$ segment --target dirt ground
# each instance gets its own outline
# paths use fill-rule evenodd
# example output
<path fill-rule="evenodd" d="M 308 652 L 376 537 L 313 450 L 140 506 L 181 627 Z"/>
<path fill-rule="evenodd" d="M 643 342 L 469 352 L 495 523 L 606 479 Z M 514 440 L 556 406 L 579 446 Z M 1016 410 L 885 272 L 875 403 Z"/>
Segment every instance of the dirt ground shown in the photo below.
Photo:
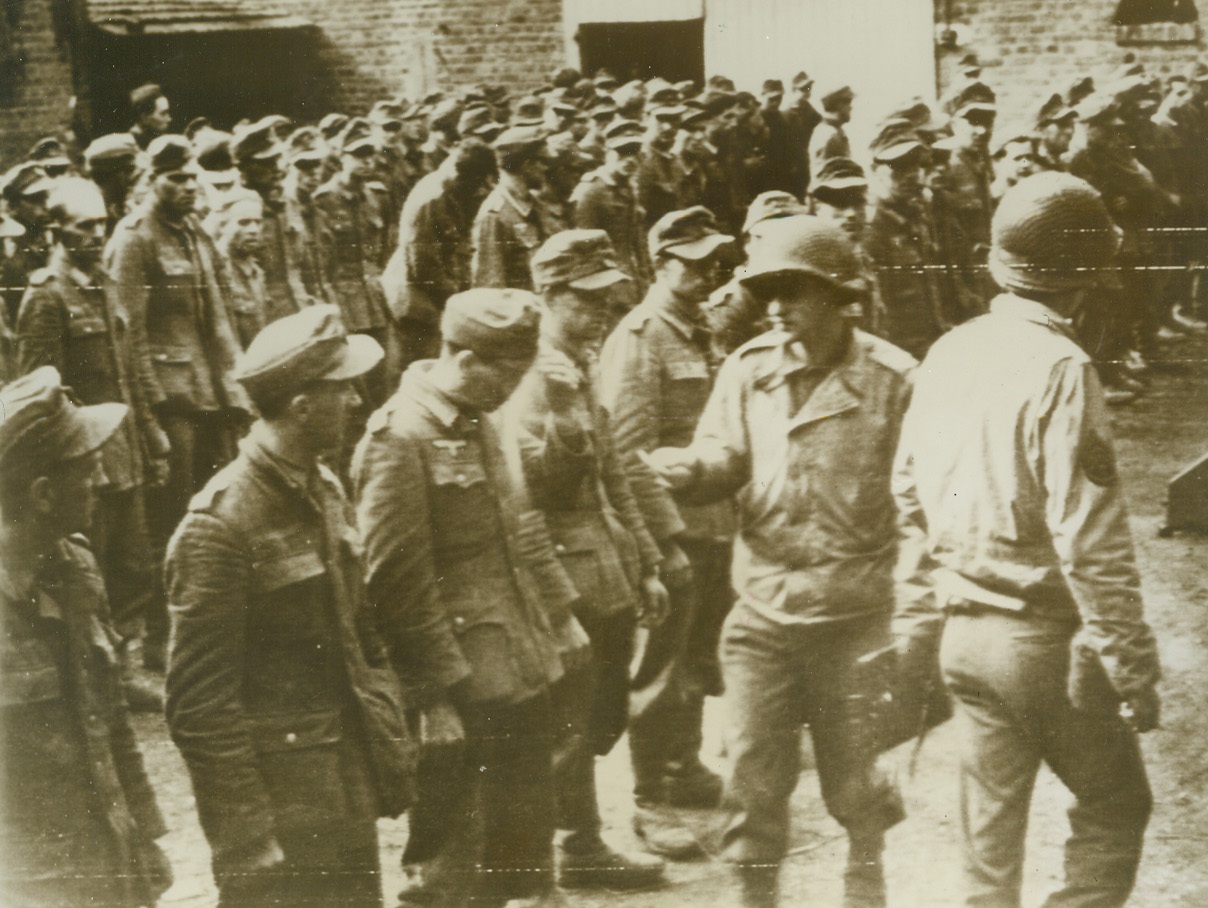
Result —
<path fill-rule="evenodd" d="M 1208 765 L 1208 539 L 1182 534 L 1164 540 L 1157 536 L 1165 517 L 1166 483 L 1179 469 L 1208 452 L 1208 338 L 1180 341 L 1167 349 L 1166 368 L 1152 376 L 1150 393 L 1131 406 L 1114 411 L 1121 472 L 1125 480 L 1149 617 L 1158 637 L 1164 666 L 1163 727 L 1142 740 L 1156 798 L 1133 905 L 1137 908 L 1201 908 L 1208 905 L 1208 814 L 1205 810 Z M 909 818 L 890 833 L 886 857 L 891 908 L 942 908 L 957 905 L 958 863 L 954 727 L 949 723 L 928 737 L 911 772 L 909 745 L 888 756 L 907 799 Z M 215 903 L 207 847 L 198 826 L 186 773 L 159 717 L 139 717 L 138 726 L 152 776 L 173 832 L 162 841 L 175 865 L 177 882 L 160 904 L 182 908 L 207 908 Z M 783 905 L 838 906 L 845 850 L 842 832 L 822 808 L 814 774 L 806 771 L 794 799 L 792 852 L 782 871 Z M 737 905 L 737 890 L 724 863 L 710 859 L 668 867 L 668 884 L 660 890 L 640 893 L 570 894 L 573 908 L 698 908 Z M 1060 877 L 1067 794 L 1049 773 L 1038 781 L 1029 837 L 1024 906 L 1038 906 Z M 628 756 L 623 743 L 599 766 L 607 835 L 615 844 L 638 847 L 629 827 L 631 806 Z M 386 903 L 390 907 L 400 886 L 399 858 L 406 835 L 405 821 L 381 822 Z M 724 759 L 718 733 L 720 704 L 709 704 L 705 759 L 724 773 Z M 683 811 L 680 817 L 706 842 L 712 842 L 715 819 L 707 813 Z"/>

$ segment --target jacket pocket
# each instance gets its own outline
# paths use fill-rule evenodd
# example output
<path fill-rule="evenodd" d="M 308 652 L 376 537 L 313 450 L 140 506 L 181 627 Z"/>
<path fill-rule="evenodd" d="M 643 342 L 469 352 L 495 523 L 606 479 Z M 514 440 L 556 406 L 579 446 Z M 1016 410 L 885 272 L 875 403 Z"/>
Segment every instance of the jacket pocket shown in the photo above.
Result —
<path fill-rule="evenodd" d="M 349 802 L 340 765 L 342 732 L 339 712 L 335 710 L 252 716 L 251 737 L 257 756 L 261 779 L 270 797 L 278 831 L 312 829 L 342 818 L 347 814 Z"/>
<path fill-rule="evenodd" d="M 197 389 L 195 366 L 191 352 L 188 347 L 164 346 L 156 346 L 151 349 L 151 359 L 156 377 L 168 401 L 181 400 L 191 402 L 196 395 Z"/>

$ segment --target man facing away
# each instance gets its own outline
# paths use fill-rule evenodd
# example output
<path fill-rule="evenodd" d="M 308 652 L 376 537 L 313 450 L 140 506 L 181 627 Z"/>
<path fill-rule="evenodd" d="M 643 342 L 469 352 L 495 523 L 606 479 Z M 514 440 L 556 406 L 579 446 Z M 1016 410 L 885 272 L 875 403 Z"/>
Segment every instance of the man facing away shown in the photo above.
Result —
<path fill-rule="evenodd" d="M 1073 793 L 1063 886 L 1044 903 L 1047 908 L 1123 906 L 1133 886 L 1152 800 L 1136 734 L 1157 727 L 1159 665 L 1154 639 L 1144 619 L 1140 588 L 1103 393 L 1094 367 L 1076 339 L 1071 319 L 1083 305 L 1103 304 L 1087 297 L 1099 271 L 1111 265 L 1119 235 L 1102 200 L 1089 183 L 1052 171 L 1028 178 L 1007 192 L 992 222 L 991 274 L 1005 291 L 991 302 L 990 311 L 939 340 L 918 370 L 916 389 L 902 429 L 894 491 L 904 518 L 905 550 L 923 541 L 933 563 L 937 604 L 948 613 L 940 654 L 946 682 L 956 700 L 960 722 L 960 805 L 966 905 L 1019 908 L 1028 812 L 1037 771 L 1044 762 Z"/>

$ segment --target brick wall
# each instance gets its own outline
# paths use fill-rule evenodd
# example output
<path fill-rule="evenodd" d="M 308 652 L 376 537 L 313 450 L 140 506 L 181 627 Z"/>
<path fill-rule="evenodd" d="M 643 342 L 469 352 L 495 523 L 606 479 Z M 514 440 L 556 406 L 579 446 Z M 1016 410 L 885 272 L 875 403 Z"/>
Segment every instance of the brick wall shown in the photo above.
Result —
<path fill-rule="evenodd" d="M 1133 52 L 1149 71 L 1166 75 L 1178 71 L 1204 51 L 1203 37 L 1195 44 L 1161 44 L 1120 47 L 1111 18 L 1117 5 L 1115 0 L 935 0 L 937 28 L 943 28 L 947 9 L 961 45 L 953 50 L 938 50 L 941 97 L 953 82 L 957 61 L 968 52 L 975 52 L 983 66 L 983 79 L 998 91 L 1001 117 L 1012 121 L 1030 112 L 1053 91 L 1063 91 L 1080 75 L 1102 76 L 1121 62 L 1126 53 Z M 1208 24 L 1208 3 L 1201 2 L 1200 11 Z"/>
<path fill-rule="evenodd" d="M 25 156 L 26 152 L 39 138 L 61 131 L 69 119 L 68 106 L 72 93 L 71 66 L 55 46 L 49 2 L 27 2 L 24 6 L 24 14 L 16 40 L 22 48 L 23 65 L 10 91 L 0 98 L 0 169 L 6 169 Z"/>
<path fill-rule="evenodd" d="M 433 89 L 497 80 L 517 92 L 537 87 L 564 58 L 561 0 L 338 0 L 271 0 L 272 5 L 305 15 L 318 25 L 323 35 L 320 57 L 332 81 L 331 108 L 360 113 L 379 98 L 402 92 L 412 97 Z"/>

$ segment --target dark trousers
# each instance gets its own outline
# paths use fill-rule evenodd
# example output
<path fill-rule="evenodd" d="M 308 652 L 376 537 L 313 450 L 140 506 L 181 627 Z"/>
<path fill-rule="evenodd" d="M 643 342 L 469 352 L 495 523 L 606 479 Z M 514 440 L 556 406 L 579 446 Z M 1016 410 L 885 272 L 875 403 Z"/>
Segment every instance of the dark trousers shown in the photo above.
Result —
<path fill-rule="evenodd" d="M 271 871 L 248 874 L 219 874 L 219 908 L 283 908 L 290 905 L 311 908 L 382 908 L 382 898 L 374 784 L 361 736 L 348 734 L 332 749 L 330 771 L 315 777 L 315 758 L 310 756 L 305 765 L 296 763 L 288 753 L 262 755 L 262 773 L 276 818 L 274 831 L 285 857 L 285 863 Z"/>
<path fill-rule="evenodd" d="M 803 725 L 809 723 L 822 795 L 829 812 L 853 836 L 876 836 L 905 817 L 900 797 L 895 787 L 877 765 L 877 736 L 864 711 L 868 699 L 867 682 L 857 663 L 860 657 L 886 645 L 890 637 L 888 615 L 811 625 L 780 624 L 741 603 L 732 612 L 723 630 L 722 663 L 726 686 L 727 742 L 734 766 L 725 794 L 727 821 L 723 841 L 724 858 L 738 864 L 778 864 L 788 844 L 790 799 L 800 775 L 800 739 Z"/>
<path fill-rule="evenodd" d="M 1029 621 L 1012 613 L 985 613 L 949 616 L 940 652 L 946 682 L 956 699 L 960 734 L 960 801 L 966 905 L 981 908 L 1017 908 L 1019 904 L 1027 822 L 1035 777 L 1043 761 L 1076 797 L 1069 814 L 1071 833 L 1065 847 L 1065 885 L 1045 902 L 1046 908 L 1117 908 L 1125 903 L 1133 887 L 1152 799 L 1136 736 L 1117 714 L 1118 703 L 1104 675 L 1086 679 L 1097 687 L 1079 702 L 1090 707 L 1075 709 L 1067 693 L 1071 631 L 1068 627 Z"/>
<path fill-rule="evenodd" d="M 417 789 L 420 794 L 410 813 L 410 834 L 403 858 L 404 865 L 423 865 L 434 903 L 444 907 L 476 904 L 486 899 L 502 902 L 542 894 L 553 887 L 553 839 L 555 831 L 555 806 L 552 768 L 554 721 L 550 699 L 544 695 L 513 705 L 476 704 L 462 711 L 467 743 L 460 759 L 444 754 L 426 754 L 421 760 Z"/>
<path fill-rule="evenodd" d="M 90 535 L 90 541 L 103 575 L 114 629 L 125 640 L 137 637 L 141 631 L 151 603 L 155 600 L 157 567 L 153 556 L 148 532 L 143 490 L 139 487 L 120 491 L 106 491 L 99 496 L 96 515 Z"/>
<path fill-rule="evenodd" d="M 160 415 L 159 422 L 170 443 L 168 480 L 163 486 L 145 490 L 147 521 L 156 572 L 157 591 L 146 614 L 147 634 L 146 644 L 147 649 L 161 649 L 166 645 L 168 630 L 166 599 L 162 589 L 162 567 L 168 542 L 187 510 L 191 499 L 220 468 L 232 460 L 236 452 L 236 428 L 233 418 L 227 413 L 215 411 L 196 411 Z"/>
<path fill-rule="evenodd" d="M 635 796 L 639 803 L 663 800 L 667 780 L 698 767 L 704 697 L 721 693 L 722 685 L 718 651 L 722 626 L 733 602 L 730 578 L 731 545 L 709 541 L 683 541 L 681 545 L 692 567 L 692 583 L 669 589 L 672 610 L 663 624 L 649 632 L 642 658 L 632 680 L 629 722 L 630 745 L 635 779 Z"/>
<path fill-rule="evenodd" d="M 592 659 L 589 666 L 564 677 L 555 687 L 554 699 L 560 739 L 554 754 L 554 771 L 558 810 L 558 827 L 570 832 L 562 846 L 572 851 L 581 846 L 586 849 L 598 841 L 601 827 L 595 779 L 595 756 L 609 753 L 624 732 L 628 721 L 630 666 L 633 657 L 636 620 L 634 612 L 628 609 L 604 616 L 585 613 L 577 617 L 591 641 Z"/>

